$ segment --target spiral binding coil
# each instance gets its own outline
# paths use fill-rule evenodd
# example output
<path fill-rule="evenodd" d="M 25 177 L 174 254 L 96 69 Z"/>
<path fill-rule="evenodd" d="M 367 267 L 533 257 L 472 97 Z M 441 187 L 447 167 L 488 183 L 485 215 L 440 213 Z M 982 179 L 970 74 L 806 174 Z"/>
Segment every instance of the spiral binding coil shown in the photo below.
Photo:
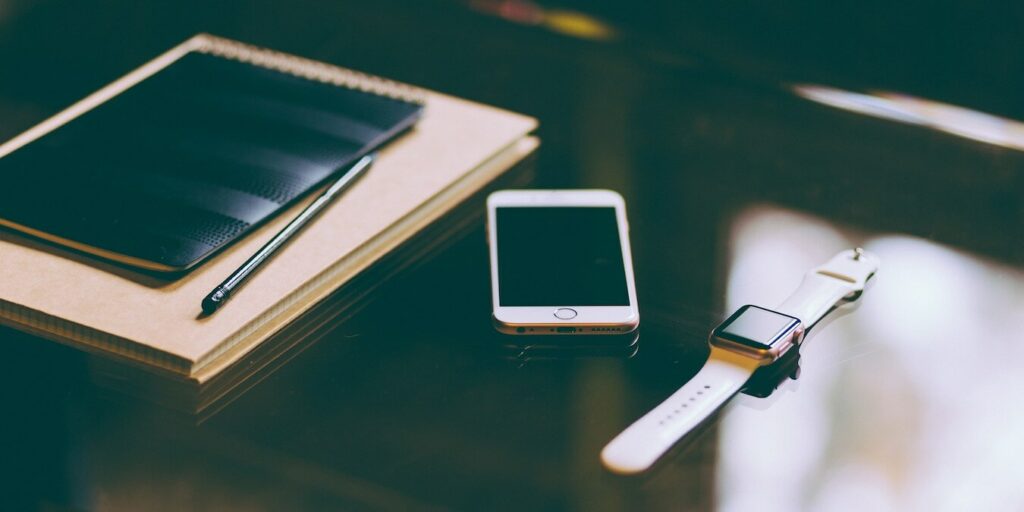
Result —
<path fill-rule="evenodd" d="M 313 80 L 358 90 L 373 94 L 422 105 L 426 102 L 426 94 L 415 87 L 333 65 L 206 34 L 196 37 L 195 51 L 243 62 Z"/>

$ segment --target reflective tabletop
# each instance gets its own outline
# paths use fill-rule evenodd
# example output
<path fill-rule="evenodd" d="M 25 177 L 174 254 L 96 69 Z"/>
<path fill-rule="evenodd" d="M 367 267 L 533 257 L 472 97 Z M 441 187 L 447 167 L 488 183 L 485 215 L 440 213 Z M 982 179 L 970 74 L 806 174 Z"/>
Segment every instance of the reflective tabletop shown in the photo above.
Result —
<path fill-rule="evenodd" d="M 6 360 L 0 376 L 3 510 L 858 510 L 1023 510 L 1024 461 L 1024 255 L 1024 128 L 1011 108 L 988 114 L 969 103 L 900 92 L 878 77 L 879 84 L 816 83 L 796 73 L 756 74 L 739 61 L 703 61 L 654 30 L 641 34 L 632 20 L 520 2 L 348 2 L 212 8 L 196 2 L 174 9 L 114 1 L 90 6 L 18 1 L 0 7 L 4 83 L 0 87 L 1 136 L 6 139 L 192 33 L 203 30 L 403 80 L 536 116 L 542 126 L 533 187 L 613 188 L 626 198 L 641 320 L 637 342 L 627 350 L 536 353 L 514 349 L 491 327 L 488 255 L 482 218 L 445 247 L 387 282 L 355 317 L 329 324 L 284 363 L 203 415 L 181 413 L 96 383 L 96 362 L 80 352 L 7 329 L 0 330 Z M 708 356 L 707 333 L 742 304 L 777 305 L 794 290 L 807 270 L 854 246 L 879 256 L 882 267 L 861 299 L 816 325 L 789 366 L 763 378 L 641 476 L 623 477 L 604 470 L 598 453 L 609 440 L 695 375 Z M 79 28 L 55 39 L 46 32 L 68 24 Z M 328 20 L 359 20 L 342 30 Z"/>

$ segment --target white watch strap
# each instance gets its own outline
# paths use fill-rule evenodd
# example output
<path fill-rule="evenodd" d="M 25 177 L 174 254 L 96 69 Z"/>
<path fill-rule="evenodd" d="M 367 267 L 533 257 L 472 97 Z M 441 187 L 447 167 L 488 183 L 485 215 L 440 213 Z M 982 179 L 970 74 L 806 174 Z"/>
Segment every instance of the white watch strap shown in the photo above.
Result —
<path fill-rule="evenodd" d="M 760 364 L 759 360 L 713 346 L 708 361 L 698 374 L 663 402 L 618 435 L 602 450 L 601 458 L 607 468 L 619 474 L 632 474 L 644 471 L 652 465 L 681 438 L 708 418 L 740 390 Z M 867 280 L 878 270 L 878 259 L 859 249 L 840 252 L 827 263 L 808 272 L 800 286 L 776 311 L 796 317 L 808 328 L 818 321 L 839 301 L 851 294 L 861 292 Z"/>
<path fill-rule="evenodd" d="M 871 254 L 858 249 L 840 252 L 827 263 L 807 272 L 800 285 L 775 311 L 795 317 L 801 320 L 805 328 L 809 329 L 845 297 L 862 291 L 867 281 L 878 270 L 878 258 Z"/>
<path fill-rule="evenodd" d="M 697 426 L 739 391 L 759 364 L 757 360 L 718 348 L 713 346 L 708 361 L 698 374 L 667 399 L 621 433 L 602 450 L 601 456 L 605 466 L 616 473 L 631 474 L 646 470 L 677 442 L 684 435 Z"/>

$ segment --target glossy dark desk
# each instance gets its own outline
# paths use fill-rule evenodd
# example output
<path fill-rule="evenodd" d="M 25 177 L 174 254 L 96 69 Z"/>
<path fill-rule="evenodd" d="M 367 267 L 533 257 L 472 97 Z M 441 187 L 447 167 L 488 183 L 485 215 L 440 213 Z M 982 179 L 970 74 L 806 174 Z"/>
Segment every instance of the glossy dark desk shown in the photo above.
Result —
<path fill-rule="evenodd" d="M 369 306 L 211 415 L 198 419 L 93 385 L 93 363 L 70 349 L 0 330 L 6 361 L 0 384 L 4 407 L 2 479 L 4 510 L 865 510 L 1024 510 L 1024 402 L 1024 242 L 1024 165 L 1012 124 L 1005 139 L 951 132 L 943 123 L 884 119 L 809 100 L 781 80 L 762 80 L 620 45 L 564 40 L 447 7 L 437 24 L 472 21 L 495 31 L 489 40 L 478 27 L 470 32 L 481 44 L 459 54 L 457 37 L 427 30 L 398 34 L 414 22 L 366 12 L 355 34 L 335 34 L 305 15 L 296 19 L 251 13 L 239 21 L 221 12 L 183 16 L 160 26 L 152 12 L 124 3 L 94 18 L 165 27 L 155 32 L 126 28 L 135 49 L 122 49 L 96 27 L 62 45 L 35 48 L 53 66 L 79 61 L 107 63 L 54 89 L 33 88 L 35 74 L 21 75 L 0 89 L 7 136 L 198 27 L 521 110 L 542 120 L 537 186 L 605 187 L 619 190 L 628 202 L 642 322 L 636 355 L 511 361 L 490 328 L 488 271 L 482 224 L 422 265 L 386 283 Z M 883 267 L 861 305 L 818 329 L 801 353 L 799 376 L 763 399 L 745 395 L 644 478 L 620 478 L 602 469 L 597 453 L 610 438 L 690 378 L 704 362 L 707 331 L 742 303 L 777 304 L 796 287 L 804 271 L 842 249 L 860 245 L 880 255 Z M 4 40 L 22 45 L 17 62 L 28 62 L 35 27 L 71 15 L 62 7 L 13 11 L 28 21 L 4 26 Z M 391 36 L 413 50 L 351 54 Z"/>

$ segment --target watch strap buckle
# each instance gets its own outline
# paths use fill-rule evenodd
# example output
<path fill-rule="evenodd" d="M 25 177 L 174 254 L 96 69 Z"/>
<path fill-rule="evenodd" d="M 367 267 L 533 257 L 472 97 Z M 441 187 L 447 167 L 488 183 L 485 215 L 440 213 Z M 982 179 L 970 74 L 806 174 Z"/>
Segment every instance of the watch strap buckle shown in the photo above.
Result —
<path fill-rule="evenodd" d="M 858 247 L 853 249 L 840 252 L 824 264 L 817 267 L 813 270 L 814 273 L 849 283 L 853 297 L 847 296 L 849 301 L 856 300 L 869 280 L 877 272 L 880 263 L 878 257 Z"/>

